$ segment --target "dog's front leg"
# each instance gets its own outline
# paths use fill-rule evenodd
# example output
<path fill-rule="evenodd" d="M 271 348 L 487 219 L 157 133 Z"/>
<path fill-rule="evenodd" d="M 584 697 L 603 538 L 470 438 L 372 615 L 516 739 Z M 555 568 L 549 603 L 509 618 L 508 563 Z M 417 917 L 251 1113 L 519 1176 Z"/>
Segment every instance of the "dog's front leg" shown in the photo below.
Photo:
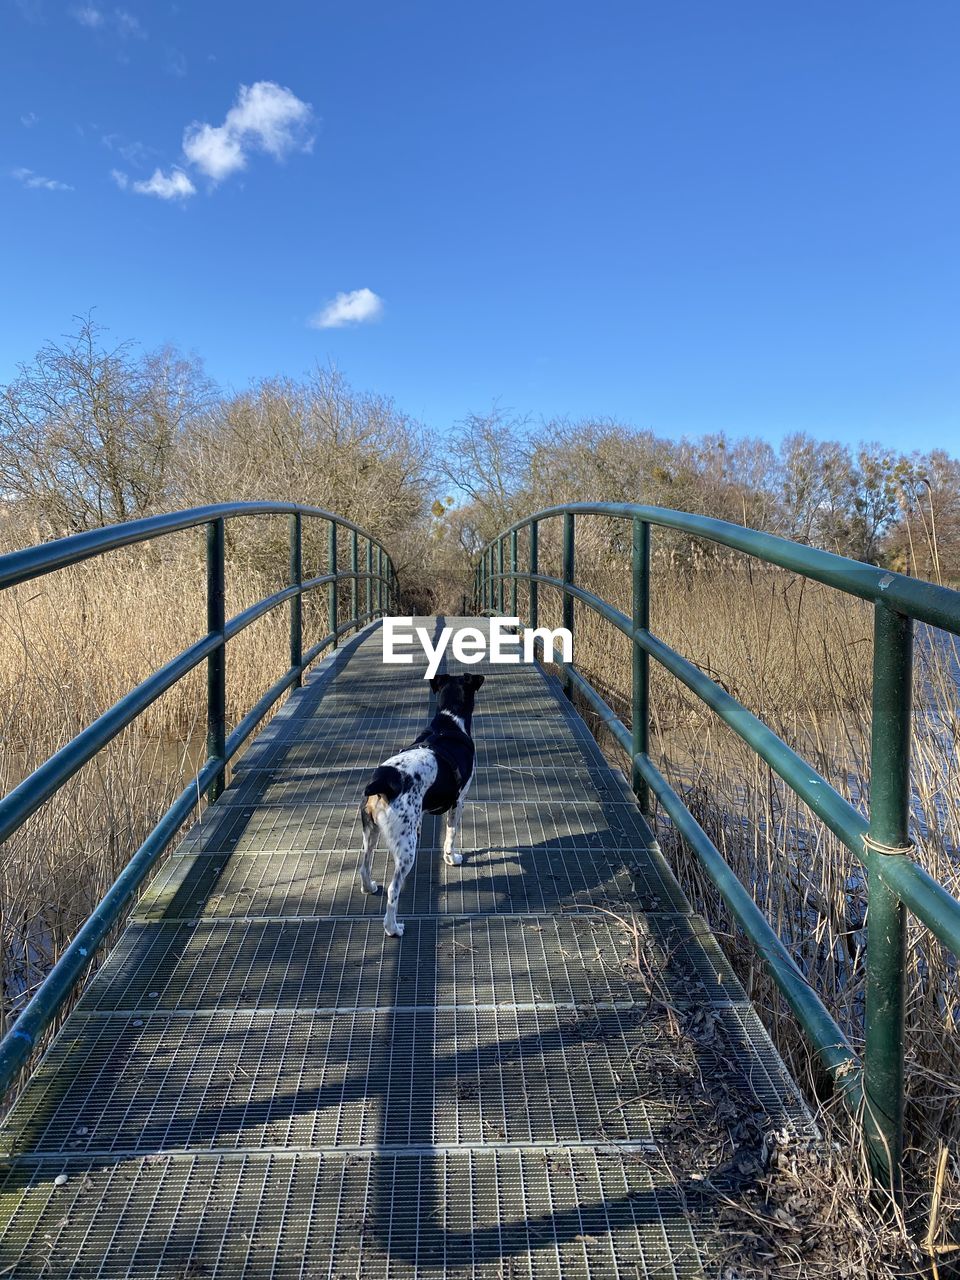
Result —
<path fill-rule="evenodd" d="M 471 774 L 459 795 L 457 804 L 446 813 L 446 828 L 443 849 L 444 861 L 450 865 L 460 865 L 463 860 L 461 853 L 455 852 L 454 847 L 458 830 L 461 824 L 465 798 L 473 780 L 473 775 Z"/>
<path fill-rule="evenodd" d="M 463 806 L 463 796 L 461 795 L 456 805 L 446 812 L 446 825 L 443 849 L 443 857 L 445 862 L 450 865 L 458 865 L 462 863 L 462 854 L 454 851 L 454 846 L 458 829 L 462 818 Z"/>

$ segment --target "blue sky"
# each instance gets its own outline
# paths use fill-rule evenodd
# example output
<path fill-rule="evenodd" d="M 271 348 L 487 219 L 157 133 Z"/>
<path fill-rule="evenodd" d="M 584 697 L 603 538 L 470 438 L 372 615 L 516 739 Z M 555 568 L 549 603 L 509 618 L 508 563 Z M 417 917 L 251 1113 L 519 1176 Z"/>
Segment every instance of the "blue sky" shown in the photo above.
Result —
<path fill-rule="evenodd" d="M 958 162 L 960 10 L 955 1 L 674 0 L 584 3 L 488 0 L 483 5 L 359 0 L 299 3 L 0 0 L 0 281 L 0 381 L 90 307 L 116 337 L 195 350 L 226 386 L 333 361 L 357 387 L 393 394 L 400 406 L 439 430 L 494 401 L 532 415 L 611 415 L 669 435 L 723 430 L 778 438 L 790 430 L 910 448 L 960 447 L 960 168 Z M 339 327 L 310 326 L 343 293 L 332 317 Z"/>

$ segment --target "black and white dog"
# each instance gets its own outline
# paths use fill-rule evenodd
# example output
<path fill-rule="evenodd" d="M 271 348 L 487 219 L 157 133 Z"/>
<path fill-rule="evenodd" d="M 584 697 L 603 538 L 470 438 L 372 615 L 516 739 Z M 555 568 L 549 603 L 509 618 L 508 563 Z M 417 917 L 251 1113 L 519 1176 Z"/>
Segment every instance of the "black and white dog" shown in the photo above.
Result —
<path fill-rule="evenodd" d="M 380 887 L 371 877 L 371 862 L 381 831 L 396 865 L 388 890 L 384 926 L 387 935 L 400 937 L 405 925 L 397 919 L 397 905 L 404 882 L 414 864 L 423 812 L 448 815 L 443 850 L 445 863 L 459 865 L 463 856 L 453 850 L 464 802 L 474 774 L 475 750 L 470 733 L 476 693 L 485 680 L 482 675 L 453 676 L 442 674 L 430 680 L 432 690 L 438 695 L 438 712 L 412 745 L 380 764 L 365 789 L 360 811 L 363 841 L 359 870 L 362 891 L 373 895 Z"/>

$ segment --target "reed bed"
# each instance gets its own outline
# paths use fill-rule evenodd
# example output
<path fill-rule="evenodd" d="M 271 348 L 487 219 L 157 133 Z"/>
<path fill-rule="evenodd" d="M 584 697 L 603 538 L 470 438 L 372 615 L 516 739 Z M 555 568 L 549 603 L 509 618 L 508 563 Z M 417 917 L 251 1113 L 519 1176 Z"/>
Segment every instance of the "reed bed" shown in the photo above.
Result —
<path fill-rule="evenodd" d="M 868 807 L 873 643 L 871 606 L 814 583 L 705 548 L 666 549 L 653 557 L 650 628 L 760 717 L 853 804 Z M 709 919 L 785 1060 L 804 1088 L 841 1155 L 822 1182 L 823 1200 L 833 1206 L 821 1225 L 828 1234 L 837 1224 L 836 1186 L 848 1193 L 842 1209 L 859 1275 L 956 1274 L 960 1199 L 960 999 L 955 958 L 912 918 L 908 942 L 906 1210 L 902 1220 L 884 1213 L 868 1194 L 863 1155 L 775 986 L 664 813 L 655 810 L 655 831 L 695 908 Z M 675 678 L 651 660 L 651 754 L 776 929 L 856 1048 L 862 1049 L 866 903 L 864 879 L 856 859 L 746 744 Z M 915 678 L 913 828 L 919 862 L 955 896 L 960 896 L 960 723 L 957 645 L 919 626 Z M 579 602 L 575 605 L 575 662 L 626 724 L 630 723 L 631 652 L 628 639 Z M 583 520 L 578 528 L 576 581 L 631 615 L 631 562 L 607 522 Z M 793 1274 L 777 1243 L 778 1229 L 772 1221 L 751 1224 L 761 1243 L 733 1275 Z M 540 623 L 560 623 L 558 592 L 540 588 Z M 558 577 L 559 546 L 541 533 L 541 571 Z M 627 770 L 627 759 L 609 739 L 604 747 Z M 806 1165 L 803 1185 L 817 1185 L 816 1167 Z M 763 1247 L 773 1250 L 769 1273 L 762 1270 Z M 529 595 L 521 585 L 517 608 L 524 613 Z"/>
<path fill-rule="evenodd" d="M 0 794 L 5 794 L 137 684 L 206 631 L 205 569 L 201 531 L 187 531 L 153 543 L 122 549 L 0 593 Z M 4 1032 L 127 861 L 196 772 L 205 754 L 205 668 L 203 663 L 161 697 L 61 789 L 5 843 L 0 864 L 0 1032 Z M 227 663 L 228 732 L 289 664 L 289 623 L 286 605 L 256 621 L 229 643 Z M 254 562 L 249 553 L 255 535 L 248 530 L 228 542 L 227 617 L 280 588 L 286 580 L 284 530 L 276 529 L 276 547 Z M 304 598 L 304 649 L 326 633 L 327 589 Z M 304 576 L 324 572 L 321 551 L 308 544 Z M 349 587 L 340 586 L 341 618 L 349 618 Z"/>
<path fill-rule="evenodd" d="M 910 931 L 908 983 L 908 1202 L 903 1220 L 871 1200 L 854 1134 L 838 1113 L 782 1000 L 666 818 L 656 815 L 657 833 L 696 909 L 710 920 L 792 1072 L 803 1084 L 835 1146 L 828 1162 L 791 1152 L 771 1162 L 764 1194 L 747 1216 L 731 1219 L 730 1241 L 743 1243 L 726 1274 L 739 1276 L 950 1274 L 960 1195 L 960 1061 L 956 962 L 914 921 Z M 756 713 L 856 805 L 868 804 L 872 632 L 869 606 L 781 572 L 758 570 L 739 558 L 665 547 L 653 558 L 651 628 Z M 139 681 L 206 630 L 202 548 L 195 532 L 114 553 L 0 595 L 0 786 L 5 792 Z M 865 894 L 856 861 L 754 754 L 674 679 L 652 663 L 652 755 L 761 906 L 855 1045 L 862 1042 Z M 155 703 L 6 843 L 0 868 L 0 1030 L 5 1029 L 134 850 L 194 773 L 203 751 L 204 674 L 201 667 Z M 922 636 L 918 651 L 914 736 L 915 826 L 920 861 L 954 894 L 960 894 L 960 763 L 955 650 Z M 280 608 L 231 641 L 228 657 L 229 718 L 232 725 L 287 666 L 287 612 Z M 575 618 L 575 658 L 580 668 L 629 724 L 630 650 L 625 638 L 578 603 Z M 600 520 L 578 529 L 578 581 L 629 613 L 630 572 L 627 553 Z M 228 615 L 281 586 L 285 572 L 282 530 L 270 556 L 258 560 L 237 542 L 228 581 Z M 783 1252 L 784 1215 L 803 1218 L 831 1257 L 848 1249 L 851 1269 L 833 1271 Z M 306 601 L 306 646 L 325 632 L 326 596 Z M 557 573 L 560 547 L 546 526 L 540 535 L 543 572 Z M 540 589 L 541 622 L 560 623 L 558 593 Z M 304 572 L 322 572 L 320 550 L 311 548 Z M 527 612 L 527 587 L 519 586 L 518 610 Z M 341 613 L 346 618 L 350 589 L 342 588 Z M 796 1207 L 803 1198 L 815 1207 L 805 1215 Z"/>

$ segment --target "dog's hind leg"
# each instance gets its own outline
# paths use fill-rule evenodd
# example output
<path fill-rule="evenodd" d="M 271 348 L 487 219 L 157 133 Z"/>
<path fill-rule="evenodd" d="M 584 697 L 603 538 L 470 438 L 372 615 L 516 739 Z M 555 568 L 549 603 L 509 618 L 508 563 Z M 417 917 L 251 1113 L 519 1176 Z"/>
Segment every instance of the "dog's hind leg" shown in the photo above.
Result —
<path fill-rule="evenodd" d="M 379 886 L 371 877 L 371 868 L 373 857 L 379 838 L 379 828 L 376 821 L 377 801 L 382 801 L 382 797 L 372 796 L 364 800 L 360 808 L 363 841 L 359 867 L 359 872 L 362 891 L 367 894 L 375 894 L 379 892 Z"/>
<path fill-rule="evenodd" d="M 405 880 L 414 864 L 417 846 L 415 830 L 398 834 L 395 840 L 390 841 L 395 864 L 395 872 L 387 891 L 387 906 L 384 919 L 384 929 L 388 936 L 401 937 L 404 931 L 404 924 L 396 918 L 399 899 Z"/>

